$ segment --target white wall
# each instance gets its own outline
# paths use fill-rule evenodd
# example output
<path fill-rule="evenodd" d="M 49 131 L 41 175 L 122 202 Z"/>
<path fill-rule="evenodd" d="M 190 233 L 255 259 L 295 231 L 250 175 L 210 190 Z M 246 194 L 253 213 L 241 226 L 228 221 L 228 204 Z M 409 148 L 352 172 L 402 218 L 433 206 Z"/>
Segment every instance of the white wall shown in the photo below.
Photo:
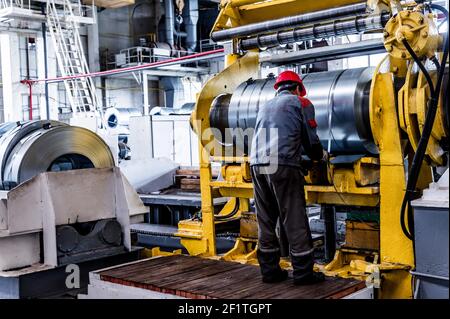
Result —
<path fill-rule="evenodd" d="M 136 80 L 120 79 L 114 79 L 110 78 L 105 80 L 106 95 L 105 93 L 107 107 L 117 107 L 134 108 L 138 108 L 143 106 L 143 96 L 142 89 L 141 85 L 136 82 Z"/>
<path fill-rule="evenodd" d="M 0 35 L 0 52 L 2 84 L 1 88 L 3 97 L 2 101 L 3 109 L 3 117 L 4 121 L 16 121 L 24 119 L 23 106 L 26 105 L 29 95 L 29 87 L 19 82 L 24 79 L 23 70 L 27 68 L 20 42 L 23 42 L 26 37 L 32 37 L 36 39 L 36 57 L 37 61 L 30 61 L 30 67 L 35 68 L 37 72 L 30 75 L 36 78 L 45 78 L 44 50 L 43 38 L 40 33 L 32 33 L 2 32 Z M 34 118 L 46 119 L 45 85 L 42 83 L 32 85 L 33 105 L 39 105 L 39 111 L 35 110 Z M 58 96 L 56 84 L 49 84 L 49 93 L 50 118 L 58 120 Z M 48 77 L 56 77 L 56 60 L 50 37 L 48 37 L 47 42 L 48 66 Z"/>
<path fill-rule="evenodd" d="M 20 64 L 19 42 L 20 36 L 16 33 L 8 33 L 0 33 L 2 74 L 3 94 L 4 121 L 15 121 L 22 120 L 22 94 L 28 94 L 28 88 L 19 82 L 21 81 L 20 74 Z"/>

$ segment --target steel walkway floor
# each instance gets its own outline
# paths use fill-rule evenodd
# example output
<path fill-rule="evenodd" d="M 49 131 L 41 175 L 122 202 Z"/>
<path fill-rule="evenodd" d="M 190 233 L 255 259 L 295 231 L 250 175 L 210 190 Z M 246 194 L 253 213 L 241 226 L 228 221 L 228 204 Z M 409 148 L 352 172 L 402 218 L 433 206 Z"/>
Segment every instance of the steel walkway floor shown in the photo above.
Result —
<path fill-rule="evenodd" d="M 268 299 L 272 298 L 291 299 L 318 299 L 327 298 L 336 299 L 344 297 L 365 288 L 365 283 L 357 280 L 327 277 L 323 283 L 306 286 L 293 286 L 292 279 L 276 284 L 265 284 L 261 282 L 259 267 L 237 263 L 182 255 L 169 256 L 147 259 L 120 266 L 98 271 L 97 274 L 102 282 L 106 282 L 153 291 L 155 293 L 195 299 L 205 299 L 216 298 L 225 299 L 229 298 L 238 299 Z"/>

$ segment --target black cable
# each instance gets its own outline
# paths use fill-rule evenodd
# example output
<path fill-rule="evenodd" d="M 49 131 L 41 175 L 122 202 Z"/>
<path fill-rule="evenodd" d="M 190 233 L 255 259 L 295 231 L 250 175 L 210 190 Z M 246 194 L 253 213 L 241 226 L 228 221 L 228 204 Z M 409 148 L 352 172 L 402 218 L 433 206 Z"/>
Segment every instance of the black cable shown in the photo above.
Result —
<path fill-rule="evenodd" d="M 434 56 L 430 58 L 433 63 L 436 67 L 436 68 L 439 72 L 440 66 L 441 68 L 440 63 L 436 56 Z"/>
<path fill-rule="evenodd" d="M 434 122 L 438 104 L 440 92 L 445 71 L 445 66 L 447 61 L 448 51 L 448 34 L 446 34 L 444 40 L 444 49 L 442 61 L 440 65 L 436 87 L 434 87 L 430 76 L 428 72 L 409 44 L 406 39 L 402 41 L 405 47 L 411 55 L 413 59 L 418 65 L 420 69 L 423 73 L 429 85 L 431 94 L 427 103 L 428 107 L 425 121 L 421 136 L 415 153 L 412 162 L 406 189 L 401 208 L 401 227 L 406 237 L 412 240 L 414 239 L 414 225 L 412 211 L 410 201 L 412 200 L 420 171 L 421 166 L 424 159 L 427 146 Z M 441 11 L 446 17 L 448 22 L 448 12 L 444 7 L 434 4 L 430 4 L 431 8 Z M 406 227 L 404 218 L 405 218 L 405 209 L 408 208 L 408 225 L 409 231 Z M 439 62 L 435 65 L 438 66 Z"/>
<path fill-rule="evenodd" d="M 435 92 L 433 83 L 428 71 L 427 70 L 424 65 L 411 47 L 405 37 L 402 41 L 402 42 L 405 47 L 422 72 L 423 72 L 428 84 L 430 88 L 430 95 L 433 96 L 435 95 Z"/>
<path fill-rule="evenodd" d="M 224 220 L 232 217 L 237 214 L 237 213 L 239 210 L 240 202 L 239 198 L 236 198 L 236 202 L 232 212 L 226 215 L 215 215 L 215 219 L 218 220 Z"/>
<path fill-rule="evenodd" d="M 414 179 L 416 168 L 412 165 L 410 171 L 410 175 L 408 178 L 408 182 L 405 193 L 402 203 L 400 215 L 401 227 L 403 232 L 408 239 L 413 240 L 413 229 L 412 220 L 408 213 L 408 227 L 406 227 L 405 220 L 405 216 L 406 212 L 411 212 L 410 200 L 412 199 L 414 192 L 416 181 L 413 183 L 410 182 Z M 413 50 L 406 39 L 403 39 L 402 41 L 405 47 L 424 75 L 426 79 L 430 89 L 430 94 L 432 98 L 435 94 L 434 85 L 430 76 L 427 70 Z M 410 184 L 414 184 L 414 188 L 413 186 L 412 190 Z M 432 108 L 428 107 L 428 111 Z M 417 151 L 414 157 L 416 157 Z M 419 170 L 420 172 L 420 165 Z"/>

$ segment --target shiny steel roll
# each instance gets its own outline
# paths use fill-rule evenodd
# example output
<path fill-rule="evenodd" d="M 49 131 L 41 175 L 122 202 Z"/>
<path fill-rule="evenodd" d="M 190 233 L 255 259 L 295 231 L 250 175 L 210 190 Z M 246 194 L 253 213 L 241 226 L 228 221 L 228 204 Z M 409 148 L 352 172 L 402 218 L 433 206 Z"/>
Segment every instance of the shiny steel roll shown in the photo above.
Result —
<path fill-rule="evenodd" d="M 10 131 L 11 129 L 15 128 L 18 124 L 14 122 L 5 122 L 0 124 L 0 138 L 6 133 Z"/>
<path fill-rule="evenodd" d="M 68 125 L 62 122 L 47 120 L 33 120 L 35 121 L 17 122 L 11 122 L 5 123 L 5 129 L 7 128 L 0 138 L 0 180 L 3 180 L 4 176 L 3 174 L 6 163 L 13 148 L 26 136 L 39 129 L 46 128 Z"/>
<path fill-rule="evenodd" d="M 308 93 L 308 97 L 315 106 L 316 114 L 316 120 L 318 124 L 318 134 L 324 147 L 328 150 L 328 144 L 331 143 L 331 152 L 335 153 L 350 154 L 361 154 L 368 153 L 377 154 L 378 150 L 373 141 L 370 124 L 369 111 L 369 103 L 370 87 L 374 68 L 359 68 L 331 72 L 311 74 L 306 77 L 305 83 L 305 87 Z"/>
<path fill-rule="evenodd" d="M 13 187 L 45 171 L 56 171 L 87 168 L 104 168 L 114 166 L 114 160 L 111 151 L 105 142 L 96 134 L 90 130 L 79 127 L 64 125 L 59 126 L 46 126 L 32 132 L 20 139 L 11 151 L 6 161 L 3 172 L 3 187 L 8 188 Z"/>
<path fill-rule="evenodd" d="M 142 115 L 141 111 L 137 108 L 118 108 L 112 107 L 105 110 L 105 116 L 108 126 L 111 128 L 115 128 L 119 126 L 128 126 L 130 117 L 138 116 Z"/>
<path fill-rule="evenodd" d="M 360 154 L 371 153 L 376 154 L 378 151 L 373 141 L 371 133 L 369 117 L 369 99 L 371 78 L 373 73 L 373 68 L 361 68 L 308 74 L 304 76 L 304 84 L 308 93 L 307 97 L 314 104 L 318 126 L 318 134 L 324 148 L 330 148 L 331 154 Z M 231 134 L 224 128 L 239 129 L 255 128 L 258 110 L 268 101 L 274 97 L 276 92 L 273 87 L 275 80 L 274 76 L 264 79 L 247 81 L 238 86 L 232 96 L 222 95 L 214 100 L 210 114 L 210 126 L 220 129 L 222 136 Z M 234 130 L 234 142 L 238 145 L 245 145 L 245 152 L 248 148 L 244 140 L 244 136 Z"/>

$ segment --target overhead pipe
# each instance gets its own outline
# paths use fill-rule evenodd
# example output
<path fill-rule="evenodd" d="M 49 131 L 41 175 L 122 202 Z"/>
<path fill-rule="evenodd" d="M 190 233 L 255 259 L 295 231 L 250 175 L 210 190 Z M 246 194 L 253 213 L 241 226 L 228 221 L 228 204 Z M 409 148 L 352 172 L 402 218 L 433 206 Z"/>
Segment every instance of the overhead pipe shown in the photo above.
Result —
<path fill-rule="evenodd" d="M 199 18 L 199 9 L 198 0 L 187 0 L 183 13 L 183 19 L 185 26 L 186 33 L 187 35 L 185 45 L 188 52 L 195 52 L 197 45 L 197 26 Z"/>
<path fill-rule="evenodd" d="M 169 59 L 155 62 L 138 65 L 130 67 L 114 69 L 106 71 L 93 72 L 89 73 L 60 77 L 39 79 L 35 79 L 25 80 L 21 81 L 22 84 L 26 84 L 31 83 L 31 84 L 43 82 L 54 83 L 80 78 L 84 78 L 89 77 L 93 78 L 96 77 L 104 77 L 104 76 L 121 74 L 157 68 L 163 66 L 177 65 L 183 63 L 191 63 L 196 61 L 221 57 L 225 55 L 223 47 L 215 50 L 207 51 Z"/>
<path fill-rule="evenodd" d="M 170 44 L 172 47 L 174 44 L 174 34 L 175 30 L 174 23 L 174 9 L 173 0 L 165 0 L 165 28 L 166 42 Z"/>
<path fill-rule="evenodd" d="M 216 31 L 211 34 L 211 39 L 217 42 L 230 40 L 234 38 L 255 35 L 260 33 L 278 31 L 278 30 L 297 27 L 302 25 L 324 20 L 347 16 L 361 14 L 366 12 L 366 3 L 361 3 L 324 10 L 303 14 L 257 23 L 247 25 L 224 30 Z"/>
<path fill-rule="evenodd" d="M 382 39 L 373 39 L 371 40 L 367 40 L 343 44 L 332 45 L 330 46 L 318 47 L 305 50 L 295 51 L 273 55 L 273 54 L 266 56 L 260 57 L 260 63 L 267 63 L 273 66 L 277 66 L 289 64 L 299 63 L 303 64 L 320 62 L 352 57 L 357 56 L 374 54 L 386 52 Z"/>
<path fill-rule="evenodd" d="M 265 48 L 280 45 L 309 40 L 334 36 L 338 36 L 356 34 L 363 32 L 382 29 L 389 19 L 391 15 L 388 13 L 377 15 L 369 15 L 356 17 L 313 25 L 307 27 L 273 33 L 249 38 L 241 40 L 239 48 L 242 50 L 248 50 L 258 48 Z"/>

